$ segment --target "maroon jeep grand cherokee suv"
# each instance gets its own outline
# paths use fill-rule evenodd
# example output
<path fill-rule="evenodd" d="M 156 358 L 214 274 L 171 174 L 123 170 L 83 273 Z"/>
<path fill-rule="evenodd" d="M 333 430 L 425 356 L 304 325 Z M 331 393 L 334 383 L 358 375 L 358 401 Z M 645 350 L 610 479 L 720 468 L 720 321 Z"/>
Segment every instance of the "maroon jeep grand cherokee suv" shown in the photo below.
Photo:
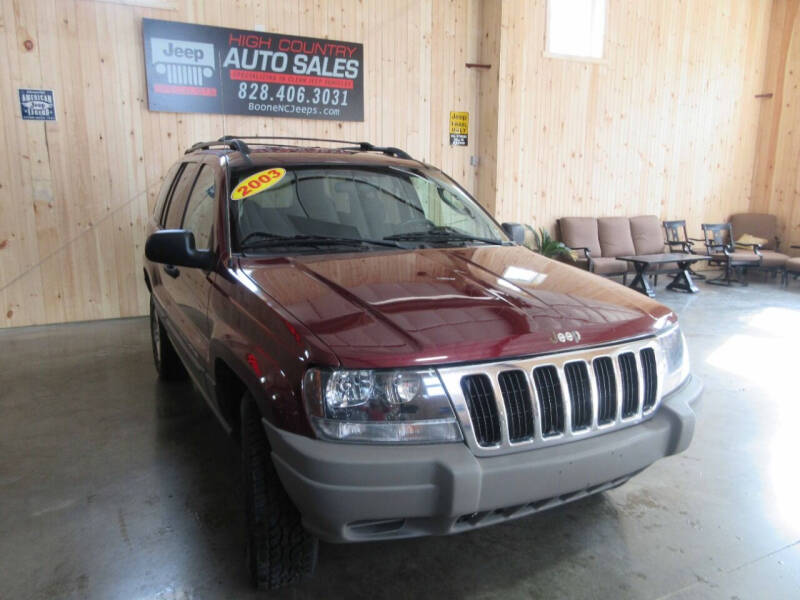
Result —
<path fill-rule="evenodd" d="M 686 449 L 696 421 L 691 404 L 701 395 L 701 382 L 690 376 L 686 346 L 673 311 L 616 283 L 541 256 L 519 245 L 521 226 L 498 223 L 450 177 L 396 149 L 359 145 L 324 148 L 228 137 L 194 146 L 169 172 L 155 209 L 146 246 L 145 280 L 151 293 L 151 328 L 156 368 L 164 380 L 189 375 L 225 428 L 241 441 L 248 533 L 248 563 L 254 583 L 267 589 L 290 583 L 314 570 L 318 540 L 349 542 L 460 532 L 530 514 L 616 486 L 660 458 Z"/>

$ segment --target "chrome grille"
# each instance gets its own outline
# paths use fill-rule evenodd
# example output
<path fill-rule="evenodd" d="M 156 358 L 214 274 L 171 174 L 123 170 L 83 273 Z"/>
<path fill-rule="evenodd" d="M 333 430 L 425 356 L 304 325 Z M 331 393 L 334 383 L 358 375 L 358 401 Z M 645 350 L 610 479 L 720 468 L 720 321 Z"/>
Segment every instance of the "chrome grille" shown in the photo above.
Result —
<path fill-rule="evenodd" d="M 632 425 L 645 419 L 655 411 L 660 400 L 661 382 L 659 375 L 665 368 L 665 357 L 651 338 L 608 347 L 576 351 L 540 357 L 473 365 L 439 368 L 438 372 L 453 403 L 467 443 L 476 455 L 487 456 L 564 443 Z"/>
<path fill-rule="evenodd" d="M 594 359 L 593 364 L 597 389 L 598 419 L 598 424 L 601 425 L 611 423 L 616 419 L 617 413 L 617 382 L 611 357 L 603 356 Z"/>
<path fill-rule="evenodd" d="M 500 442 L 500 427 L 495 399 L 488 375 L 479 374 L 465 377 L 460 381 L 464 395 L 468 402 L 476 439 L 481 446 L 490 446 Z"/>
<path fill-rule="evenodd" d="M 509 438 L 512 443 L 533 438 L 534 428 L 533 409 L 525 373 L 519 370 L 501 372 L 498 378 L 507 416 L 509 432 Z"/>
<path fill-rule="evenodd" d="M 654 405 L 657 398 L 657 390 L 658 378 L 655 354 L 652 348 L 646 348 L 640 351 L 640 359 L 642 368 L 644 384 L 644 400 L 643 404 L 644 410 L 650 410 Z"/>
<path fill-rule="evenodd" d="M 582 361 L 576 361 L 565 364 L 564 371 L 567 382 L 572 412 L 572 427 L 573 431 L 577 431 L 588 428 L 591 424 L 592 417 L 591 394 L 587 364 Z"/>
<path fill-rule="evenodd" d="M 622 418 L 629 418 L 637 413 L 639 402 L 639 383 L 635 355 L 630 352 L 619 355 L 619 363 L 622 386 Z"/>
<path fill-rule="evenodd" d="M 563 404 L 563 397 L 558 372 L 554 366 L 547 366 L 534 369 L 533 376 L 541 414 L 542 426 L 542 433 L 543 437 L 558 435 L 564 431 Z"/>

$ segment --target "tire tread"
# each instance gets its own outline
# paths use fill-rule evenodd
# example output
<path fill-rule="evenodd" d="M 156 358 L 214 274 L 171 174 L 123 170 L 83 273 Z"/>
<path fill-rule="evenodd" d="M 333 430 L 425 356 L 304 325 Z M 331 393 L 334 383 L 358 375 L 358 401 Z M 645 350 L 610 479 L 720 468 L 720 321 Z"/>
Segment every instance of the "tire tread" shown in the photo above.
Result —
<path fill-rule="evenodd" d="M 151 331 L 151 342 L 153 345 L 154 363 L 159 377 L 162 381 L 182 381 L 187 379 L 188 375 L 182 362 L 174 347 L 164 326 L 159 318 L 158 326 L 161 344 L 161 359 L 160 364 L 156 357 L 155 346 L 155 340 L 152 340 L 152 328 Z M 157 318 L 154 299 L 151 296 L 150 305 L 150 319 Z"/>
<path fill-rule="evenodd" d="M 302 525 L 301 515 L 284 490 L 270 458 L 270 450 L 257 407 L 248 392 L 241 403 L 243 468 L 245 480 L 245 494 L 251 494 L 248 500 L 248 518 L 249 564 L 253 581 L 260 589 L 275 589 L 299 582 L 315 570 L 318 550 L 318 541 Z"/>

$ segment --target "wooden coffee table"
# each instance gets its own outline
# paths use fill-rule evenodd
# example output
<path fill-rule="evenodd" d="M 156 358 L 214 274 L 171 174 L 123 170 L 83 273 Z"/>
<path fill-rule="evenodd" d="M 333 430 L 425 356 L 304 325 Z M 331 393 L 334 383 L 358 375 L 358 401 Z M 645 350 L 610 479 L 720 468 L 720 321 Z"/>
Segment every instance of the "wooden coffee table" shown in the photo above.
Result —
<path fill-rule="evenodd" d="M 681 253 L 665 253 L 661 254 L 635 255 L 617 257 L 617 259 L 633 263 L 636 270 L 636 275 L 629 287 L 654 298 L 655 293 L 647 278 L 649 267 L 673 262 L 678 264 L 679 272 L 673 276 L 673 280 L 667 285 L 667 289 L 673 291 L 683 291 L 689 293 L 696 293 L 700 290 L 693 283 L 690 272 L 690 268 L 693 263 L 710 260 L 710 256 Z"/>

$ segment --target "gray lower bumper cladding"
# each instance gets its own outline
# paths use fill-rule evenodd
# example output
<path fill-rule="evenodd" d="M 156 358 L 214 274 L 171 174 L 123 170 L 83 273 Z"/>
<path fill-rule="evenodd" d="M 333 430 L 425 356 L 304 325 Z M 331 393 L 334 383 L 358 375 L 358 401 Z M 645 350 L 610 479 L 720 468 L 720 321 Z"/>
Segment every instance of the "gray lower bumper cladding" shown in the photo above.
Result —
<path fill-rule="evenodd" d="M 567 444 L 492 457 L 476 457 L 464 443 L 386 446 L 325 442 L 285 432 L 264 421 L 275 466 L 284 486 L 302 514 L 305 527 L 326 542 L 348 542 L 455 533 L 520 517 L 615 487 L 659 459 L 686 450 L 694 433 L 695 417 L 693 406 L 702 393 L 702 383 L 693 377 L 678 390 L 665 398 L 653 417 L 635 426 Z"/>

